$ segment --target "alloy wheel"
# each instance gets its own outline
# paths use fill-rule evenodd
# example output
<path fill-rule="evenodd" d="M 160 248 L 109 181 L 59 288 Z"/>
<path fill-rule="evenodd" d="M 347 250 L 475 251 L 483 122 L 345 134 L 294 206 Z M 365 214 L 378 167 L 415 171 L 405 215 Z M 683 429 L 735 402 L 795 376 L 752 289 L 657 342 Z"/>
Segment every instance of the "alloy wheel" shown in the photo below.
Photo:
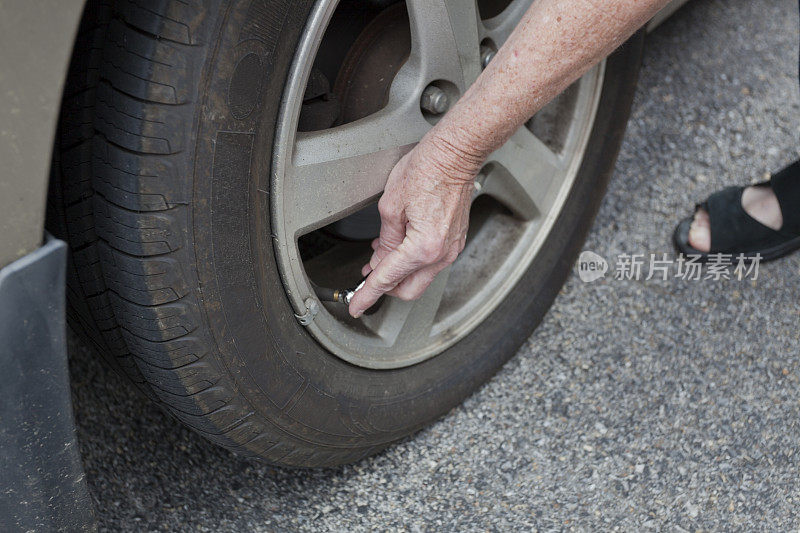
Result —
<path fill-rule="evenodd" d="M 422 298 L 411 303 L 388 297 L 376 311 L 355 321 L 342 305 L 319 302 L 313 285 L 346 287 L 358 279 L 360 269 L 371 253 L 369 238 L 354 239 L 330 229 L 345 222 L 374 229 L 374 208 L 393 166 L 433 125 L 443 110 L 432 97 L 451 103 L 473 83 L 494 52 L 508 37 L 533 0 L 513 0 L 484 19 L 475 0 L 410 0 L 384 8 L 359 34 L 338 73 L 384 81 L 372 87 L 357 82 L 354 97 L 352 76 L 332 84 L 342 99 L 334 123 L 321 129 L 301 127 L 304 105 L 318 72 L 320 51 L 337 9 L 336 0 L 322 0 L 316 5 L 294 60 L 283 101 L 276 138 L 270 196 L 275 248 L 284 288 L 298 316 L 308 317 L 307 330 L 329 351 L 352 364 L 375 369 L 401 368 L 435 356 L 477 327 L 504 300 L 540 250 L 571 189 L 593 125 L 602 88 L 605 64 L 596 66 L 518 130 L 506 144 L 490 156 L 476 180 L 467 245 L 455 264 L 439 274 Z M 352 65 L 388 65 L 389 72 L 367 77 Z M 340 116 L 349 109 L 349 119 Z"/>

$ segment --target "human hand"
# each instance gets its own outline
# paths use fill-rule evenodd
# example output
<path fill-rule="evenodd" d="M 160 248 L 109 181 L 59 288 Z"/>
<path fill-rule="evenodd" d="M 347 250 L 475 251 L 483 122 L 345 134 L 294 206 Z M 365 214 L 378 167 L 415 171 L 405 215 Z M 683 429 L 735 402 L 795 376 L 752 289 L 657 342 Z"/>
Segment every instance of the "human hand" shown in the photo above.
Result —
<path fill-rule="evenodd" d="M 438 273 L 454 261 L 465 245 L 469 211 L 474 186 L 473 181 L 483 162 L 483 158 L 457 148 L 433 130 L 413 149 L 400 160 L 390 173 L 384 192 L 378 204 L 381 220 L 380 237 L 371 243 L 374 251 L 369 263 L 362 268 L 362 275 L 369 275 L 363 287 L 354 294 L 349 306 L 350 315 L 357 318 L 385 293 L 407 301 L 419 298 Z"/>

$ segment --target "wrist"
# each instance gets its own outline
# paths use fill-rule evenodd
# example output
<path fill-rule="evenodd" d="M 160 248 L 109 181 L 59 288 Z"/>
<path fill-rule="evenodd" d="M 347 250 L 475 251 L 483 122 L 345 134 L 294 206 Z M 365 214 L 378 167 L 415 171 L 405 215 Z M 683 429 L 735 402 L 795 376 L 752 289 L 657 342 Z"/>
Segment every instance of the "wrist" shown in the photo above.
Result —
<path fill-rule="evenodd" d="M 443 124 L 443 120 L 427 134 L 420 144 L 423 145 L 423 152 L 445 172 L 451 178 L 462 181 L 472 181 L 481 169 L 488 155 L 474 143 L 470 142 L 467 136 L 451 127 Z"/>

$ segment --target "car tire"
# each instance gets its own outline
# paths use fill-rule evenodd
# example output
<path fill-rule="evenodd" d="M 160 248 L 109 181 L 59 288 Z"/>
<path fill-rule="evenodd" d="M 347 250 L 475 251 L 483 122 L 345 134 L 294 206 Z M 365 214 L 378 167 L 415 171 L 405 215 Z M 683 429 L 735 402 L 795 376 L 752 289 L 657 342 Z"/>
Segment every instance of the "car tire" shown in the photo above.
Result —
<path fill-rule="evenodd" d="M 415 431 L 450 410 L 492 376 L 517 351 L 543 317 L 569 273 L 605 191 L 624 132 L 638 74 L 644 35 L 638 33 L 608 59 L 600 103 L 583 161 L 557 221 L 539 253 L 503 304 L 464 339 L 431 359 L 404 368 L 377 370 L 352 365 L 324 350 L 299 322 L 285 294 L 272 247 L 269 194 L 271 153 L 282 96 L 296 48 L 314 3 L 309 0 L 188 1 L 160 0 L 145 8 L 138 2 L 89 3 L 70 71 L 56 152 L 50 226 L 70 241 L 72 253 L 69 281 L 70 323 L 138 385 L 139 389 L 201 435 L 240 454 L 290 466 L 330 466 L 358 460 Z"/>

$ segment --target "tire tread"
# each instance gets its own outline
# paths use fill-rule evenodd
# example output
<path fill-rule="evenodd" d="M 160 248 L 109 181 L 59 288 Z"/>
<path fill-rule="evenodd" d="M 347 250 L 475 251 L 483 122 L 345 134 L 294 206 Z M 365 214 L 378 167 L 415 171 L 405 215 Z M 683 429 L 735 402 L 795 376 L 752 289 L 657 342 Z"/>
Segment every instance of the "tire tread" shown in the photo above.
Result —
<path fill-rule="evenodd" d="M 365 450 L 326 448 L 295 440 L 258 416 L 237 389 L 216 356 L 216 347 L 202 330 L 203 319 L 197 297 L 186 282 L 194 277 L 186 270 L 193 257 L 190 229 L 190 196 L 180 182 L 187 173 L 186 143 L 191 141 L 196 87 L 192 83 L 205 56 L 201 27 L 209 8 L 205 2 L 164 0 L 153 1 L 123 0 L 97 3 L 79 36 L 70 72 L 72 82 L 64 100 L 61 119 L 57 211 L 72 250 L 68 316 L 72 325 L 148 396 L 189 427 L 206 438 L 241 455 L 302 466 L 322 466 L 341 463 L 342 455 L 363 457 Z"/>

